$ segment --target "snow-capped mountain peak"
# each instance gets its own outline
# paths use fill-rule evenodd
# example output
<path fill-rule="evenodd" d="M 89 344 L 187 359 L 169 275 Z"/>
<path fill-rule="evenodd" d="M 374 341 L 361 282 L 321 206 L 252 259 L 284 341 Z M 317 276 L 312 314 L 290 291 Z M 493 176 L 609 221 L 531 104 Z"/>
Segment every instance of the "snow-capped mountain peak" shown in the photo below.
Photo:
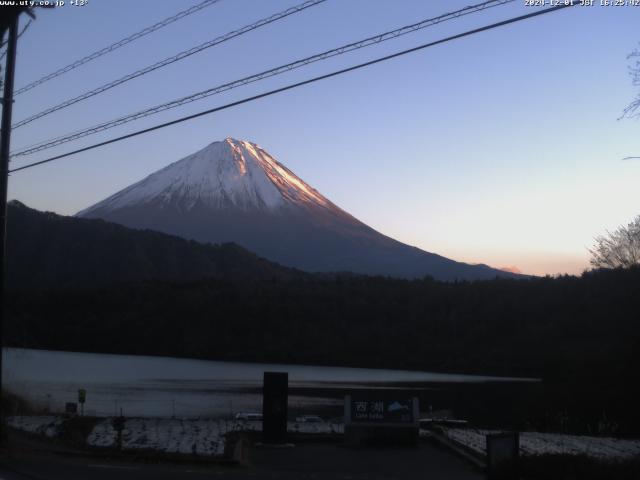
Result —
<path fill-rule="evenodd" d="M 151 203 L 174 204 L 186 211 L 197 205 L 219 208 L 233 207 L 243 209 L 276 209 L 286 204 L 312 204 L 325 207 L 333 206 L 328 200 L 272 157 L 257 144 L 246 141 L 228 138 L 212 143 L 201 150 L 167 166 L 88 209 L 79 213 L 83 215 L 94 209 L 114 210 L 128 206 Z"/>

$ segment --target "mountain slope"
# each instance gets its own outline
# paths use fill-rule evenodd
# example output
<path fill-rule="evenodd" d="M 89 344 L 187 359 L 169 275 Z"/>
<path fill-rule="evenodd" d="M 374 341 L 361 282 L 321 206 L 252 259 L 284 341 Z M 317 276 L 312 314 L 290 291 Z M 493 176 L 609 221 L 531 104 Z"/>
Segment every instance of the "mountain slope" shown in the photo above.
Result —
<path fill-rule="evenodd" d="M 157 232 L 132 230 L 119 225 L 103 221 L 61 216 L 50 212 L 42 212 L 29 208 L 17 201 L 11 201 L 8 207 L 7 269 L 8 285 L 9 289 L 75 288 L 89 288 L 149 280 L 192 281 L 209 278 L 269 280 L 273 278 L 289 278 L 303 274 L 267 261 L 234 244 L 214 245 L 205 245 Z"/>
<path fill-rule="evenodd" d="M 492 278 L 496 276 L 511 277 L 515 275 L 482 265 L 471 265 L 454 261 L 401 243 L 374 230 L 338 207 L 255 144 L 229 138 L 213 143 L 201 150 L 158 171 L 89 208 L 77 213 L 80 218 L 100 218 L 134 228 L 156 230 L 203 242 L 235 242 L 263 257 L 281 264 L 313 272 L 345 271 L 410 278 L 430 275 L 439 280 Z"/>

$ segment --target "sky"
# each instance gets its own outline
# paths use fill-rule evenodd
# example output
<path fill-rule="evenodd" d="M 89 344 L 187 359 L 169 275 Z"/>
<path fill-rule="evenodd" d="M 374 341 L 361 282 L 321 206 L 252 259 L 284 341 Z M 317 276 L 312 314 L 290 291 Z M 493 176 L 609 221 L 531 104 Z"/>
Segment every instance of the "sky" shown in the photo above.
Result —
<path fill-rule="evenodd" d="M 157 170 L 217 140 L 231 137 L 255 142 L 340 207 L 377 230 L 400 241 L 461 261 L 513 268 L 532 275 L 579 274 L 587 268 L 593 238 L 630 221 L 640 213 L 640 160 L 621 160 L 640 155 L 640 122 L 619 117 L 638 92 L 630 80 L 628 55 L 640 44 L 640 6 L 603 7 L 598 0 L 593 7 L 577 6 L 450 42 L 379 64 L 61 160 L 10 175 L 9 196 L 37 209 L 72 215 Z M 229 41 L 14 130 L 12 150 L 67 133 L 399 27 L 465 7 L 470 0 L 330 0 Z M 15 122 L 143 67 L 303 2 L 292 0 L 221 0 L 216 4 L 16 97 L 13 112 Z M 37 18 L 19 39 L 15 84 L 17 88 L 195 4 L 198 0 L 168 1 L 88 0 L 85 5 L 37 11 Z M 12 168 L 166 121 L 535 10 L 520 0 L 441 24 L 177 108 L 12 162 Z"/>

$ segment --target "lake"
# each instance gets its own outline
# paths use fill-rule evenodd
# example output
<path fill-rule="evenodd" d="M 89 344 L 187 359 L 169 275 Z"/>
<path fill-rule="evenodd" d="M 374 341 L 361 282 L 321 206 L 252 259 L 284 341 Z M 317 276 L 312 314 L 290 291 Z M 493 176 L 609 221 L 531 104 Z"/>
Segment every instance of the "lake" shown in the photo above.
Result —
<path fill-rule="evenodd" d="M 261 391 L 263 371 L 288 372 L 290 389 L 289 404 L 293 412 L 340 412 L 343 396 L 354 389 L 379 388 L 419 391 L 441 390 L 443 385 L 517 384 L 531 383 L 531 379 L 433 373 L 412 371 L 335 367 L 215 361 L 159 357 L 69 352 L 7 348 L 3 352 L 3 377 L 6 390 L 26 398 L 38 411 L 62 412 L 66 402 L 77 402 L 78 388 L 87 390 L 85 413 L 89 415 L 106 416 L 122 413 L 126 416 L 227 417 L 241 411 L 261 411 Z"/>

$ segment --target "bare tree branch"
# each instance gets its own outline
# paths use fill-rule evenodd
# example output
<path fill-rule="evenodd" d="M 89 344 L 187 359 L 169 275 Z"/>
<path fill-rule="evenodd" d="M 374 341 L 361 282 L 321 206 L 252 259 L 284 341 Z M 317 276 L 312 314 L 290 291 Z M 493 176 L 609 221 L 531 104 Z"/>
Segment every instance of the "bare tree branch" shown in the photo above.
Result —
<path fill-rule="evenodd" d="M 590 261 L 591 265 L 595 268 L 624 268 L 636 265 L 640 265 L 640 214 L 630 223 L 626 226 L 622 226 L 613 232 L 606 231 L 606 235 L 597 237 L 593 248 L 588 249 L 592 257 Z"/>
<path fill-rule="evenodd" d="M 636 61 L 629 66 L 629 73 L 632 78 L 632 85 L 640 88 L 640 49 L 637 49 L 627 56 L 628 59 L 634 60 Z M 640 117 L 640 92 L 633 101 L 625 108 L 621 117 L 619 118 L 629 118 Z"/>

